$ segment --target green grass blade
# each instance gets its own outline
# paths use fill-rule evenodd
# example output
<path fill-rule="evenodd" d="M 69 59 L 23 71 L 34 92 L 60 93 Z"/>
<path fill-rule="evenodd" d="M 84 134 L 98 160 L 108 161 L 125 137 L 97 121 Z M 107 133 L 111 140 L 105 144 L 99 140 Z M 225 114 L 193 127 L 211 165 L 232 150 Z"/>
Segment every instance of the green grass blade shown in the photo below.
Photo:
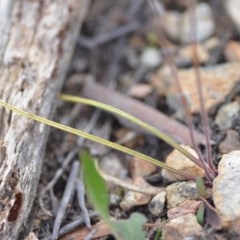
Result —
<path fill-rule="evenodd" d="M 198 195 L 204 198 L 206 197 L 206 188 L 204 184 L 203 178 L 201 177 L 196 177 L 196 188 Z"/>
<path fill-rule="evenodd" d="M 81 151 L 79 155 L 81 163 L 82 168 L 82 172 L 88 198 L 88 199 L 92 204 L 94 208 L 98 213 L 102 219 L 108 222 L 109 221 L 109 217 L 108 208 L 109 204 L 108 193 L 107 188 L 105 182 L 100 175 L 96 168 L 94 163 L 94 159 L 91 157 L 86 149 L 85 149 Z"/>
<path fill-rule="evenodd" d="M 76 96 L 64 94 L 61 94 L 60 97 L 62 100 L 70 102 L 79 103 L 92 106 L 114 114 L 128 120 L 128 121 L 132 122 L 146 130 L 154 135 L 164 141 L 175 149 L 176 149 L 184 155 L 189 158 L 197 164 L 201 166 L 201 165 L 196 157 L 191 154 L 183 148 L 175 141 L 165 134 L 159 130 L 146 123 L 135 117 L 121 110 L 106 104 L 93 100 Z"/>
<path fill-rule="evenodd" d="M 69 127 L 64 125 L 36 115 L 22 110 L 11 105 L 7 103 L 0 99 L 0 105 L 1 105 L 21 115 L 31 119 L 45 124 L 69 133 L 85 138 L 98 143 L 102 144 L 111 148 L 142 159 L 172 172 L 188 178 L 194 180 L 195 180 L 195 177 L 185 173 L 177 170 L 155 159 L 143 154 L 128 148 L 112 142 L 107 140 L 87 133 L 80 130 Z"/>
<path fill-rule="evenodd" d="M 202 203 L 199 208 L 197 212 L 197 215 L 196 215 L 198 223 L 202 225 L 203 225 L 204 221 L 204 216 L 205 208 L 203 203 Z"/>

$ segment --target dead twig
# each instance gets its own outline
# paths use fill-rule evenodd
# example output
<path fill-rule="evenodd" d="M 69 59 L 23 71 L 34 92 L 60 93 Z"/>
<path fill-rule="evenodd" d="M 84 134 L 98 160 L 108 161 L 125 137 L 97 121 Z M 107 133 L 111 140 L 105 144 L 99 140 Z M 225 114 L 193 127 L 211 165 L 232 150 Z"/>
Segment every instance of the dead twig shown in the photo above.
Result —
<path fill-rule="evenodd" d="M 90 217 L 87 209 L 85 203 L 85 189 L 84 184 L 82 178 L 83 177 L 79 178 L 78 178 L 76 182 L 76 188 L 78 200 L 78 202 L 82 212 L 82 214 L 86 227 L 91 228 L 91 226 Z"/>
<path fill-rule="evenodd" d="M 125 181 L 110 175 L 102 171 L 98 165 L 97 160 L 95 161 L 95 165 L 99 173 L 105 181 L 107 181 L 122 187 L 125 189 L 132 191 L 133 191 L 145 194 L 154 196 L 155 195 L 163 191 L 165 191 L 164 188 L 158 188 L 152 187 L 144 188 L 141 186 L 136 185 Z"/>
<path fill-rule="evenodd" d="M 140 23 L 136 21 L 134 21 L 127 24 L 125 25 L 106 33 L 100 35 L 95 37 L 94 39 L 90 39 L 86 37 L 82 36 L 79 38 L 78 43 L 82 46 L 91 50 L 97 47 L 98 46 L 106 43 L 113 40 L 130 33 L 139 29 L 140 27 Z"/>
<path fill-rule="evenodd" d="M 72 166 L 70 174 L 65 188 L 64 192 L 59 209 L 56 217 L 55 220 L 53 228 L 53 232 L 51 238 L 53 240 L 57 240 L 58 238 L 58 232 L 63 218 L 66 212 L 66 210 L 71 199 L 73 195 L 75 187 L 76 180 L 78 176 L 79 172 L 79 161 L 75 161 Z"/>
<path fill-rule="evenodd" d="M 93 81 L 86 81 L 83 83 L 82 94 L 83 96 L 112 106 L 122 110 L 138 118 L 156 128 L 160 130 L 178 142 L 192 146 L 192 142 L 189 133 L 189 129 L 185 126 L 164 114 L 152 108 L 146 104 L 140 102 L 116 91 L 108 88 Z M 120 118 L 119 117 L 119 121 L 124 125 L 136 131 L 146 133 L 146 131 L 127 121 Z M 200 133 L 195 130 L 194 135 L 197 143 L 205 143 L 205 137 Z"/>

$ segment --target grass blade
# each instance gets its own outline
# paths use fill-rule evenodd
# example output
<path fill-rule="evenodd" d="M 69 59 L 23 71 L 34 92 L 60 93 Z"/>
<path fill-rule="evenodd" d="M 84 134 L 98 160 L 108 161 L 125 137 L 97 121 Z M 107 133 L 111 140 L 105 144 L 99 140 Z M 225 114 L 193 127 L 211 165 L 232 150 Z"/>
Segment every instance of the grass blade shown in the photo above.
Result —
<path fill-rule="evenodd" d="M 70 102 L 79 103 L 92 106 L 114 114 L 128 120 L 128 121 L 132 122 L 146 130 L 151 133 L 155 136 L 164 141 L 175 149 L 176 149 L 195 163 L 201 167 L 202 166 L 197 158 L 191 154 L 183 148 L 176 142 L 168 136 L 162 132 L 148 124 L 133 116 L 121 110 L 111 106 L 94 100 L 66 94 L 61 94 L 60 97 L 62 100 Z"/>
<path fill-rule="evenodd" d="M 98 143 L 102 144 L 111 148 L 142 159 L 172 172 L 188 178 L 188 179 L 195 180 L 195 177 L 185 173 L 177 170 L 155 159 L 143 154 L 128 148 L 112 142 L 107 140 L 87 133 L 82 131 L 50 120 L 22 110 L 12 105 L 7 103 L 0 99 L 0 105 L 1 105 L 21 115 L 31 119 L 45 124 L 69 133 L 85 138 Z"/>

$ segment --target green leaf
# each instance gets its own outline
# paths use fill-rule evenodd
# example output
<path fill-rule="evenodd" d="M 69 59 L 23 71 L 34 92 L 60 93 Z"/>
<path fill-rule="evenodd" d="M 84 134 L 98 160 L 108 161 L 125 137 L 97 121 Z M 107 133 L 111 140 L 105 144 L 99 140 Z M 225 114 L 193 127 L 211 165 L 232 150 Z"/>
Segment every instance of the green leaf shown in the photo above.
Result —
<path fill-rule="evenodd" d="M 157 231 L 155 237 L 154 235 L 154 240 L 159 240 L 162 232 L 162 228 L 160 226 L 159 229 Z"/>
<path fill-rule="evenodd" d="M 197 212 L 197 220 L 199 224 L 203 225 L 204 221 L 204 214 L 205 208 L 203 203 L 202 203 L 199 208 Z"/>
<path fill-rule="evenodd" d="M 118 239 L 125 240 L 144 240 L 146 233 L 142 229 L 143 224 L 146 222 L 146 218 L 142 214 L 138 213 L 133 213 L 128 220 L 123 220 L 109 222 L 108 206 L 109 204 L 107 188 L 104 181 L 97 170 L 96 165 L 93 158 L 89 154 L 86 149 L 80 152 L 80 157 L 82 165 L 83 176 L 87 194 L 89 200 L 92 204 L 95 210 L 99 213 L 100 217 L 108 223 L 113 233 Z"/>
<path fill-rule="evenodd" d="M 145 216 L 139 213 L 132 213 L 129 219 L 125 220 L 114 221 L 110 222 L 111 228 L 117 238 L 123 240 L 144 240 L 146 236 L 146 232 L 142 230 L 143 225 L 146 221 L 146 220 Z"/>
<path fill-rule="evenodd" d="M 197 177 L 196 180 L 196 189 L 199 196 L 204 197 L 206 196 L 206 188 L 203 181 L 202 177 Z"/>
<path fill-rule="evenodd" d="M 92 204 L 94 209 L 99 213 L 100 217 L 106 221 L 109 221 L 108 205 L 109 205 L 108 193 L 106 185 L 104 181 L 98 172 L 94 163 L 94 159 L 91 157 L 86 149 L 85 149 L 80 152 L 80 156 L 83 175 L 85 185 L 87 194 L 89 200 Z"/>

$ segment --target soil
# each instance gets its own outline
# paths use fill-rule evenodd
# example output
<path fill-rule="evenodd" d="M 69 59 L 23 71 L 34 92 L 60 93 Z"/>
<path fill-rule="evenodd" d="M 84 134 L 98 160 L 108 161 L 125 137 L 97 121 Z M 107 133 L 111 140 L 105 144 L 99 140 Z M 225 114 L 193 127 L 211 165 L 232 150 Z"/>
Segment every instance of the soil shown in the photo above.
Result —
<path fill-rule="evenodd" d="M 141 55 L 149 47 L 164 51 L 164 47 L 161 47 L 158 41 L 159 28 L 155 27 L 154 23 L 153 12 L 147 1 L 97 0 L 92 2 L 80 35 L 73 60 L 62 92 L 78 95 L 82 95 L 82 81 L 94 81 L 138 100 L 166 114 L 170 118 L 185 124 L 184 119 L 176 119 L 176 114 L 167 101 L 167 95 L 163 92 L 159 93 L 151 83 L 152 77 L 159 68 L 163 67 L 165 63 L 160 63 L 150 67 L 141 62 Z M 130 177 L 131 165 L 132 158 L 123 154 L 95 144 L 68 134 L 52 129 L 49 138 L 39 189 L 39 193 L 45 190 L 46 186 L 54 177 L 57 171 L 63 170 L 59 178 L 48 191 L 41 195 L 34 225 L 34 232 L 39 239 L 47 239 L 52 232 L 55 219 L 71 169 L 73 161 L 78 159 L 78 153 L 81 148 L 87 146 L 92 154 L 105 162 L 107 158 L 119 165 L 113 170 L 115 166 L 110 166 L 111 173 L 114 173 L 117 178 Z M 130 140 L 125 140 L 124 145 L 132 148 L 149 156 L 165 161 L 166 157 L 173 150 L 170 146 L 150 135 L 136 132 L 120 122 L 114 117 L 93 108 L 60 102 L 54 120 L 92 133 L 115 142 L 122 140 L 132 133 Z M 210 5 L 216 25 L 216 30 L 211 37 L 218 37 L 219 42 L 212 51 L 208 60 L 200 65 L 207 67 L 229 62 L 224 53 L 225 45 L 232 40 L 238 40 L 239 37 L 231 21 L 224 11 L 223 1 L 205 1 Z M 125 211 L 120 207 L 119 202 L 123 196 L 116 193 L 120 191 L 118 186 L 109 184 L 110 195 L 120 198 L 110 209 L 110 214 L 117 219 L 125 219 L 133 212 L 139 212 L 145 215 L 150 227 L 146 227 L 148 239 L 153 239 L 157 233 L 159 219 L 163 222 L 167 220 L 167 209 L 166 205 L 160 216 L 154 216 L 148 209 L 148 204 L 138 205 Z M 209 115 L 211 131 L 211 137 L 215 142 L 212 148 L 214 163 L 217 164 L 222 154 L 219 150 L 219 146 L 224 140 L 230 129 L 240 134 L 239 120 L 240 115 L 235 116 L 229 129 L 220 130 L 214 121 L 218 110 L 226 102 L 221 102 Z M 215 230 L 209 221 L 205 220 L 202 233 L 194 239 L 239 239 L 238 235 L 222 229 Z M 69 203 L 61 227 L 82 216 L 76 192 Z M 160 169 L 155 169 L 154 172 L 147 173 L 144 178 L 150 185 L 158 187 L 166 187 L 170 184 L 163 179 Z M 163 0 L 167 11 L 175 10 L 181 12 L 186 11 L 190 1 L 173 1 Z M 78 227 L 60 239 L 85 239 L 91 231 Z M 202 126 L 199 112 L 193 114 L 193 119 L 196 131 L 202 132 Z M 171 46 L 175 48 L 175 52 L 186 44 L 179 43 L 165 35 Z M 95 239 L 114 239 L 105 228 L 105 232 Z M 227 102 L 239 99 L 239 91 L 225 98 Z M 194 63 L 179 64 L 178 70 L 192 68 Z M 239 148 L 237 144 L 232 147 L 233 143 L 225 142 L 225 149 Z M 94 227 L 99 222 L 99 218 L 93 214 L 91 222 Z M 70 160 L 66 167 L 61 166 L 71 153 Z M 86 201 L 87 211 L 92 212 L 90 204 Z M 103 171 L 109 171 L 109 166 L 103 165 Z M 78 232 L 80 237 L 73 237 Z M 115 96 L 108 96 L 114 100 Z M 203 152 L 205 148 L 201 145 Z M 127 26 L 124 31 L 123 26 Z"/>

